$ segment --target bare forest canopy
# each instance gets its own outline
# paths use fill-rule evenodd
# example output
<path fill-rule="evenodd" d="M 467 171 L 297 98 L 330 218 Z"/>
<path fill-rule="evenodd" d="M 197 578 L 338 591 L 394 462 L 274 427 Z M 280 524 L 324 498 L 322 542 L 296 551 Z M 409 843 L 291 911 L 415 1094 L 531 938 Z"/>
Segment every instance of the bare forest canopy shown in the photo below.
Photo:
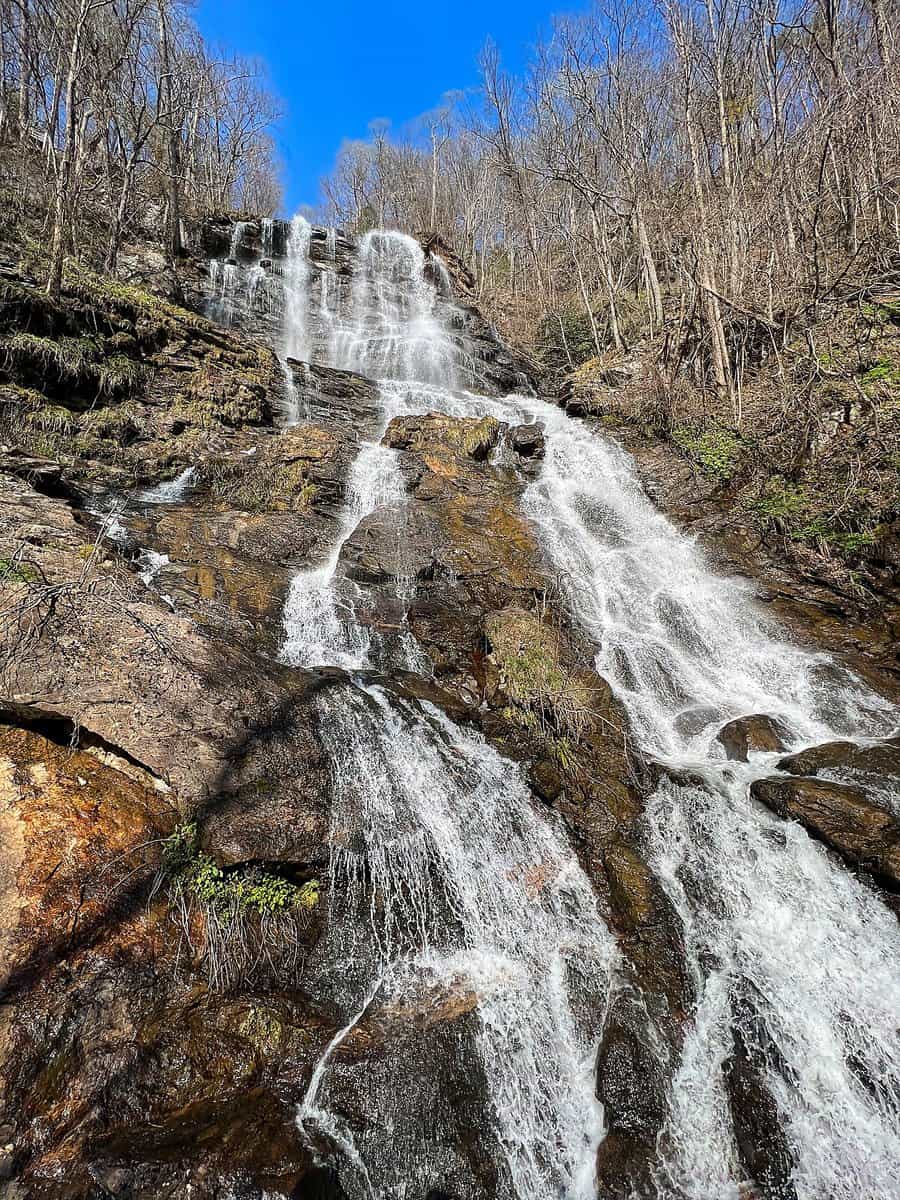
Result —
<path fill-rule="evenodd" d="M 281 199 L 270 129 L 280 114 L 258 63 L 216 51 L 203 40 L 185 7 L 172 0 L 0 0 L 0 159 L 3 201 L 21 231 L 37 227 L 41 246 L 48 247 L 48 291 L 58 294 L 66 254 L 97 259 L 110 271 L 115 270 L 124 237 L 153 228 L 172 259 L 180 254 L 183 217 L 239 208 L 264 215 L 276 211 Z"/>
<path fill-rule="evenodd" d="M 815 319 L 829 303 L 896 283 L 900 261 L 900 8 L 895 0 L 664 0 L 656 6 L 613 0 L 580 16 L 560 18 L 524 78 L 508 77 L 491 47 L 483 54 L 481 93 L 452 101 L 425 118 L 410 137 L 397 140 L 378 128 L 369 141 L 346 144 L 324 188 L 329 219 L 357 230 L 376 224 L 442 231 L 474 266 L 479 294 L 517 331 L 533 330 L 541 318 L 568 367 L 609 349 L 622 352 L 639 337 L 664 336 L 679 358 L 693 349 L 706 383 L 734 401 L 745 360 L 786 342 L 788 329 Z"/>

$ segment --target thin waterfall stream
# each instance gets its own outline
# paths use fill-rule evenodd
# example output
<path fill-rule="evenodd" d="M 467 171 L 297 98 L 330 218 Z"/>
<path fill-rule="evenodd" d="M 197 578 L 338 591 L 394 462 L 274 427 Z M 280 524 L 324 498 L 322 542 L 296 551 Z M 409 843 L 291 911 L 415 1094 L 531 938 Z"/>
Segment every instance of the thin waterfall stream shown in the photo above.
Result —
<path fill-rule="evenodd" d="M 352 590 L 339 579 L 342 547 L 361 521 L 377 511 L 391 513 L 401 537 L 405 489 L 396 454 L 380 442 L 394 416 L 432 413 L 542 424 L 547 458 L 525 492 L 524 509 L 562 585 L 568 610 L 596 649 L 596 666 L 624 707 L 639 750 L 664 768 L 643 819 L 653 867 L 680 921 L 697 998 L 670 1090 L 656 1181 L 661 1196 L 738 1200 L 745 1195 L 721 1073 L 735 1029 L 757 1036 L 742 999 L 749 989 L 778 1053 L 769 1058 L 765 1080 L 796 1161 L 792 1186 L 800 1200 L 892 1200 L 900 1156 L 900 1047 L 897 1034 L 900 943 L 895 915 L 797 825 L 780 821 L 749 798 L 750 783 L 772 771 L 778 755 L 753 752 L 746 763 L 727 761 L 715 733 L 731 718 L 765 712 L 783 723 L 791 751 L 840 737 L 862 742 L 897 730 L 898 711 L 830 659 L 792 644 L 757 612 L 749 589 L 712 573 L 699 550 L 646 499 L 627 454 L 588 426 L 537 399 L 514 395 L 498 399 L 459 388 L 474 383 L 472 364 L 438 301 L 452 286 L 443 265 L 431 283 L 420 244 L 403 234 L 375 231 L 362 238 L 347 296 L 311 279 L 309 225 L 298 217 L 290 227 L 282 357 L 316 357 L 379 382 L 378 430 L 359 446 L 334 540 L 324 561 L 296 573 L 285 603 L 282 659 L 291 666 L 349 671 L 347 685 L 325 691 L 318 705 L 332 776 L 330 923 L 324 952 L 349 1020 L 325 1050 L 297 1119 L 321 1156 L 342 1155 L 355 1171 L 354 1196 L 418 1195 L 415 1165 L 386 1153 L 379 1130 L 347 1130 L 329 1112 L 329 1068 L 376 1008 L 387 1012 L 438 986 L 471 1006 L 501 1195 L 526 1200 L 595 1196 L 594 1164 L 604 1122 L 594 1095 L 594 1058 L 621 955 L 561 821 L 537 806 L 519 767 L 428 703 L 400 699 L 370 679 L 385 663 L 379 639 L 356 616 Z M 388 1062 L 379 1095 L 394 1109 L 383 1118 L 399 1130 L 405 1083 Z"/>

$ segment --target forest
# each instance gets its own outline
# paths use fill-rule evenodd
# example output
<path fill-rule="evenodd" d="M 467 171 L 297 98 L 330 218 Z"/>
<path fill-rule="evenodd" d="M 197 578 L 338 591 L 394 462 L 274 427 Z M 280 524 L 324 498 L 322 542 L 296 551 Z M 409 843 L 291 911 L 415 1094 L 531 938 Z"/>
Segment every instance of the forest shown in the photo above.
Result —
<path fill-rule="evenodd" d="M 490 44 L 483 53 L 481 95 L 449 98 L 403 140 L 377 129 L 369 142 L 347 144 L 324 188 L 330 219 L 357 229 L 373 224 L 442 231 L 461 249 L 477 275 L 479 293 L 508 310 L 518 333 L 544 320 L 543 335 L 566 366 L 664 332 L 670 347 L 664 362 L 674 377 L 686 356 L 699 358 L 700 377 L 728 396 L 738 422 L 745 366 L 783 350 L 790 333 L 834 303 L 869 296 L 896 279 L 900 249 L 900 65 L 895 40 L 900 16 L 889 0 L 719 0 L 651 5 L 626 0 L 558 21 L 525 78 L 510 78 Z"/>
<path fill-rule="evenodd" d="M 190 17 L 190 7 L 164 0 L 4 0 L 0 9 L 0 146 L 7 239 L 31 237 L 47 278 L 48 293 L 58 297 L 66 255 L 114 273 L 124 237 L 155 239 L 172 260 L 183 252 L 183 217 L 236 208 L 265 213 L 278 208 L 280 194 L 271 133 L 280 106 L 267 89 L 262 65 L 207 46 Z"/>

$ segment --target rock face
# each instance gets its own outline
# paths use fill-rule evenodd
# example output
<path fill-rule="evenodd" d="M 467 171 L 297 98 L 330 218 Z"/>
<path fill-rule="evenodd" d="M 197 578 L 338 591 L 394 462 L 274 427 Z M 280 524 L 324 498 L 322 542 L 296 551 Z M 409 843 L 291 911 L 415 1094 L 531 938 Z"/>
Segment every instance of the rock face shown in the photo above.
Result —
<path fill-rule="evenodd" d="M 654 1185 L 650 1169 L 655 1157 L 657 1140 L 664 1125 L 667 1110 L 666 1093 L 669 1074 L 672 1068 L 672 1046 L 647 1038 L 647 1030 L 652 1027 L 639 992 L 624 991 L 615 999 L 608 1015 L 598 1053 L 597 1098 L 603 1103 L 608 1132 L 599 1149 L 597 1169 L 606 1194 L 624 1200 L 636 1194 L 654 1195 Z"/>
<path fill-rule="evenodd" d="M 27 730 L 0 730 L 0 818 L 4 826 L 2 881 L 4 1003 L 12 1017 L 4 1026 L 4 1115 L 11 1124 L 15 1175 L 22 1187 L 12 1195 L 86 1197 L 98 1194 L 153 1196 L 201 1179 L 211 1168 L 228 1177 L 237 1161 L 275 1186 L 290 1188 L 311 1164 L 298 1142 L 291 1111 L 278 1099 L 278 1081 L 306 1061 L 317 1018 L 295 998 L 208 996 L 163 892 L 153 893 L 161 839 L 179 819 L 171 798 L 132 782 L 91 755 L 56 745 Z M 16 918 L 10 909 L 11 895 L 21 910 Z"/>
<path fill-rule="evenodd" d="M 758 780 L 751 786 L 751 795 L 780 816 L 796 820 L 853 866 L 869 872 L 893 891 L 900 890 L 900 822 L 891 812 L 870 802 L 862 790 L 848 785 L 813 779 L 795 778 Z"/>
<path fill-rule="evenodd" d="M 584 991 L 599 1039 L 594 1075 L 607 1126 L 596 1157 L 599 1196 L 657 1198 L 672 1086 L 695 993 L 680 921 L 647 843 L 645 805 L 657 772 L 632 757 L 624 712 L 595 666 L 595 648 L 573 623 L 522 502 L 546 452 L 542 427 L 431 413 L 395 418 L 371 453 L 400 462 L 392 497 L 352 528 L 360 448 L 382 429 L 378 385 L 356 374 L 288 360 L 285 371 L 260 344 L 134 290 L 74 284 L 63 306 L 49 306 L 27 280 L 0 299 L 0 337 L 14 339 L 21 322 L 54 345 L 98 325 L 102 353 L 83 350 L 37 378 L 35 345 L 9 349 L 0 381 L 5 445 L 0 455 L 0 1078 L 0 1175 L 15 1179 L 8 1200 L 74 1200 L 298 1196 L 344 1197 L 349 1175 L 322 1165 L 349 1136 L 416 1171 L 403 1185 L 425 1200 L 490 1200 L 509 1186 L 482 1114 L 490 1082 L 477 1052 L 481 980 L 455 975 L 385 997 L 376 990 L 348 1027 L 359 963 L 332 931 L 372 862 L 356 851 L 371 778 L 366 768 L 339 782 L 334 745 L 349 728 L 335 719 L 342 705 L 381 722 L 374 691 L 408 718 L 448 716 L 482 749 L 514 759 L 525 808 L 574 849 L 618 948 L 605 1009 Z M 806 828 L 887 888 L 897 884 L 898 824 L 878 798 L 897 746 L 833 744 L 781 759 L 779 777 L 755 783 L 755 798 Z M 762 1195 L 793 1200 L 791 1155 L 769 1085 L 779 1065 L 761 1000 L 733 997 L 734 1036 L 722 1073 L 743 1169 Z M 378 648 L 378 669 L 290 668 L 281 663 L 285 594 L 298 569 L 327 563 L 345 533 L 335 574 L 336 611 L 350 611 Z M 521 386 L 530 366 L 501 347 L 467 295 L 463 266 L 435 238 L 425 240 L 464 295 L 444 316 L 468 338 L 496 389 Z M 289 244 L 283 222 L 211 223 L 203 232 L 205 252 L 276 277 Z M 735 759 L 784 748 L 786 730 L 760 714 L 728 724 L 718 737 Z M 310 266 L 348 286 L 356 249 L 347 238 L 311 231 Z M 539 857 L 508 864 L 526 875 L 531 904 L 557 867 Z M 366 944 L 390 899 L 385 883 L 349 934 Z M 308 1091 L 327 1051 L 329 1125 Z M 259 337 L 273 337 L 275 307 L 250 324 Z M 454 781 L 460 750 L 441 742 Z M 705 729 L 710 713 L 683 714 Z"/>
<path fill-rule="evenodd" d="M 725 725 L 717 735 L 717 739 L 724 747 L 727 757 L 744 762 L 748 761 L 749 754 L 755 752 L 771 752 L 785 749 L 788 732 L 782 723 L 771 717 L 761 714 L 736 719 Z"/>

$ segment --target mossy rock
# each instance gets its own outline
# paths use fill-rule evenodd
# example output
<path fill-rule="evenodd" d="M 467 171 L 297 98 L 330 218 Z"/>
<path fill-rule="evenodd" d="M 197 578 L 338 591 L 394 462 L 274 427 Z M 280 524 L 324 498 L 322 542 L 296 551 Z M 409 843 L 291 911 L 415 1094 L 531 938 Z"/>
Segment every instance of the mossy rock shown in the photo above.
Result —
<path fill-rule="evenodd" d="M 491 651 L 500 673 L 500 685 L 518 711 L 520 722 L 537 732 L 542 729 L 553 737 L 554 756 L 563 769 L 571 765 L 573 750 L 567 735 L 578 738 L 593 721 L 597 696 L 583 673 L 565 661 L 560 637 L 556 630 L 526 610 L 510 607 L 487 616 L 485 628 Z"/>

